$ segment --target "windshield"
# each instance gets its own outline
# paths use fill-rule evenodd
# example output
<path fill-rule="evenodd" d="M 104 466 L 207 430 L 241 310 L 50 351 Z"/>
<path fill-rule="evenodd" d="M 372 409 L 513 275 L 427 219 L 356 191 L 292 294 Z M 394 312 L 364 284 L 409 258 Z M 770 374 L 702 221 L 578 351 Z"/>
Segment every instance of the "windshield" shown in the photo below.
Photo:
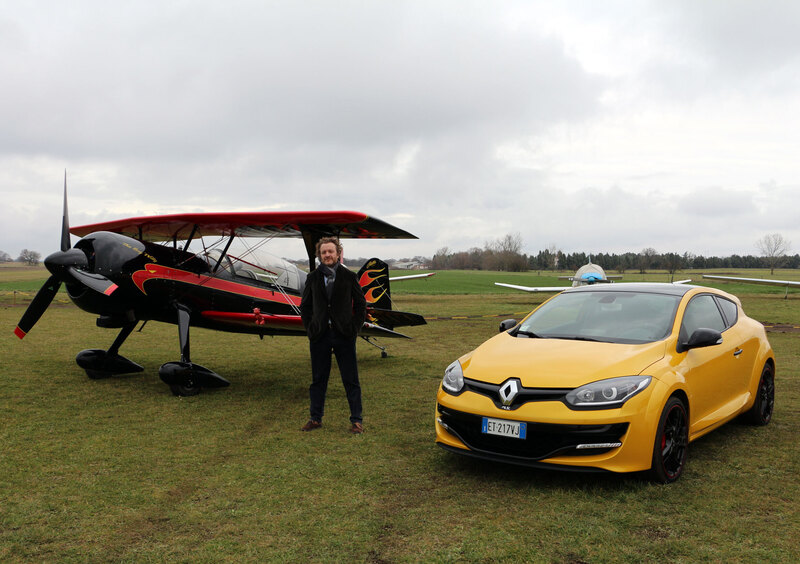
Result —
<path fill-rule="evenodd" d="M 512 334 L 524 338 L 550 338 L 584 340 L 632 344 L 637 344 L 655 341 L 665 338 L 671 329 L 680 297 L 654 293 L 620 292 L 574 292 L 562 293 L 544 304 L 525 319 Z"/>
<path fill-rule="evenodd" d="M 224 256 L 219 268 L 220 274 L 232 276 L 238 279 L 247 280 L 254 280 L 257 284 L 264 285 L 278 286 L 296 291 L 301 293 L 305 283 L 306 273 L 284 259 L 279 258 L 261 249 L 245 249 L 233 245 Z M 222 254 L 221 249 L 213 248 L 197 254 L 208 262 L 210 267 L 214 267 Z"/>

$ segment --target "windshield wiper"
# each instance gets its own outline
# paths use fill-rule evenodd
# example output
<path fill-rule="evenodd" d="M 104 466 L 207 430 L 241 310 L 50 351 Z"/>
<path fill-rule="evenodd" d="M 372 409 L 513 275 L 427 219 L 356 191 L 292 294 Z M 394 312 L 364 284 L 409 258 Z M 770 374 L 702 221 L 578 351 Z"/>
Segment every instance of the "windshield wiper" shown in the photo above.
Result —
<path fill-rule="evenodd" d="M 529 338 L 542 338 L 541 336 L 533 332 L 529 331 L 521 330 L 519 330 L 515 332 L 515 336 L 518 335 L 523 335 Z"/>
<path fill-rule="evenodd" d="M 588 337 L 580 336 L 559 336 L 555 338 L 569 340 L 583 341 L 594 342 L 606 342 L 605 340 Z"/>

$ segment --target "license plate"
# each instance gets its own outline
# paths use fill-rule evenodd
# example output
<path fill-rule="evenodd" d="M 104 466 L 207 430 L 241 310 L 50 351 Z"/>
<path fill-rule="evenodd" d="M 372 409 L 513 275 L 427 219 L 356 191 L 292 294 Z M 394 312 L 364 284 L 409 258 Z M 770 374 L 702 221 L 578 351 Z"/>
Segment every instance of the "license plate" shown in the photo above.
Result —
<path fill-rule="evenodd" d="M 481 433 L 521 439 L 526 439 L 527 423 L 521 422 L 483 417 Z"/>

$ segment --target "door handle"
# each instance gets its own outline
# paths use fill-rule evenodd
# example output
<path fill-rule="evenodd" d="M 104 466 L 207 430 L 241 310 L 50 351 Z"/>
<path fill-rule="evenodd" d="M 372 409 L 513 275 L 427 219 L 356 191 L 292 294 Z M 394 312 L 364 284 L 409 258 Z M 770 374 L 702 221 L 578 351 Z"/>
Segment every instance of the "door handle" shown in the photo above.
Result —
<path fill-rule="evenodd" d="M 736 357 L 738 357 L 741 353 L 742 355 L 743 349 L 738 349 L 732 354 Z"/>

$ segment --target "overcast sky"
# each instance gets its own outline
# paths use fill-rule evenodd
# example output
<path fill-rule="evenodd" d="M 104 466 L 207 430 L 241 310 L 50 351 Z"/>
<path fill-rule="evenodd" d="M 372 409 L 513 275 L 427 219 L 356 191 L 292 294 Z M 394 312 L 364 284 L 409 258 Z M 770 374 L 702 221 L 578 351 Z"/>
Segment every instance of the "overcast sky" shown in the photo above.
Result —
<path fill-rule="evenodd" d="M 68 175 L 70 221 L 77 225 L 141 215 L 190 211 L 358 210 L 417 234 L 419 241 L 348 242 L 346 255 L 396 258 L 470 249 L 510 233 L 520 233 L 527 254 L 554 245 L 566 252 L 688 252 L 704 255 L 757 254 L 755 240 L 776 232 L 793 242 L 791 253 L 800 252 L 800 2 L 792 0 L 644 1 L 317 1 L 0 1 L 0 249 L 16 257 L 24 247 L 45 254 L 58 249 L 64 169 Z M 293 259 L 306 255 L 299 241 L 277 251 Z"/>

